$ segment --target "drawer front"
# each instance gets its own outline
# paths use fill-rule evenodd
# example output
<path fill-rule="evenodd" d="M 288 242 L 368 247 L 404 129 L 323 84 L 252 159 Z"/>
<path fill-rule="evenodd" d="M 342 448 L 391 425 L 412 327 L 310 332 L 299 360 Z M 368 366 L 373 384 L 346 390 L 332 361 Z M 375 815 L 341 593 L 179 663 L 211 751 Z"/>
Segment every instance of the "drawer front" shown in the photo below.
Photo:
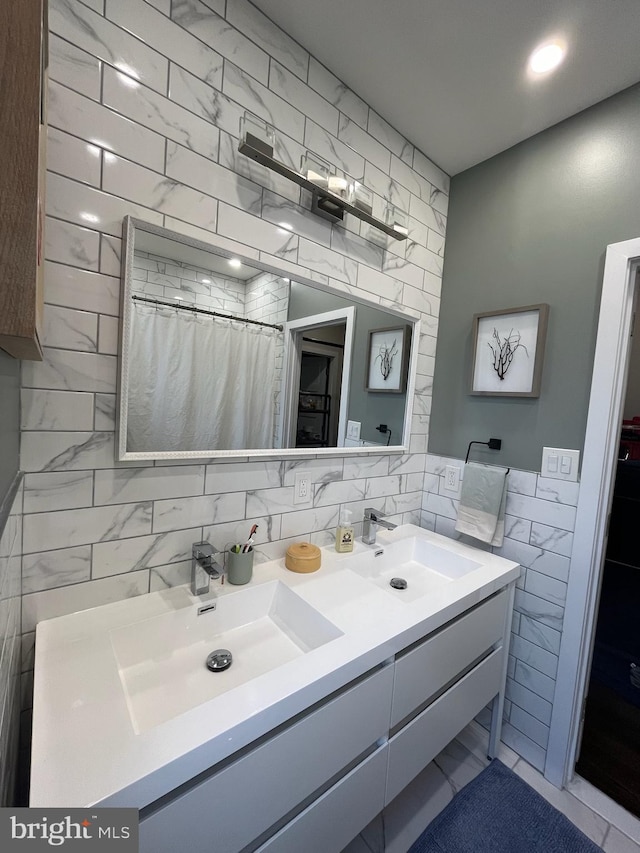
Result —
<path fill-rule="evenodd" d="M 393 737 L 389 743 L 389 763 L 385 804 L 389 803 L 487 704 L 500 691 L 503 665 L 503 649 L 497 649 Z"/>
<path fill-rule="evenodd" d="M 392 711 L 392 727 L 398 724 L 431 696 L 453 679 L 469 665 L 503 637 L 508 596 L 506 589 L 460 618 L 397 660 Z"/>
<path fill-rule="evenodd" d="M 180 849 L 206 850 L 212 853 L 236 853 L 259 836 L 381 738 L 387 736 L 394 667 L 386 666 L 364 679 L 206 779 L 187 790 L 140 822 L 140 853 L 173 853 Z"/>
<path fill-rule="evenodd" d="M 258 849 L 258 853 L 340 853 L 355 836 L 383 810 L 388 744 L 385 743 L 366 759 Z"/>

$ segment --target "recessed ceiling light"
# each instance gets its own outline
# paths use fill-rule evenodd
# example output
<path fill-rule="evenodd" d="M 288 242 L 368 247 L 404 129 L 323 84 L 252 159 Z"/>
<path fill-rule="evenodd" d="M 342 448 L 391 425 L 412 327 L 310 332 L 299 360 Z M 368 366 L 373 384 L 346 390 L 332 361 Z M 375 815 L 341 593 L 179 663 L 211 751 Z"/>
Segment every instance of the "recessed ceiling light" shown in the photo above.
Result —
<path fill-rule="evenodd" d="M 240 260 L 234 258 L 229 260 L 229 265 L 234 268 L 240 268 L 242 265 Z"/>
<path fill-rule="evenodd" d="M 528 69 L 535 75 L 548 73 L 558 67 L 564 59 L 566 54 L 566 45 L 558 39 L 541 45 L 534 50 L 529 58 Z"/>

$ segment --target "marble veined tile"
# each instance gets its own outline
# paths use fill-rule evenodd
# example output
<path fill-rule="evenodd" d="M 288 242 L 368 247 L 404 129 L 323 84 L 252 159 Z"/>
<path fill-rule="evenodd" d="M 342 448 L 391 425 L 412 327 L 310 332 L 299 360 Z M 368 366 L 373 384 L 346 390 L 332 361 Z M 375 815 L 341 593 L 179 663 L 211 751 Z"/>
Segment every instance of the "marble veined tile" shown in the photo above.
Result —
<path fill-rule="evenodd" d="M 282 521 L 281 536 L 285 538 L 293 536 L 300 536 L 327 529 L 334 530 L 338 523 L 339 506 L 330 506 L 321 508 L 305 509 L 283 514 Z"/>
<path fill-rule="evenodd" d="M 290 136 L 299 142 L 303 142 L 305 127 L 305 119 L 303 113 L 290 104 L 286 100 L 259 83 L 251 76 L 229 62 L 225 66 L 224 82 L 222 90 L 226 96 L 240 104 L 245 108 L 276 128 L 278 132 Z"/>
<path fill-rule="evenodd" d="M 91 391 L 114 393 L 116 389 L 116 357 L 93 353 L 45 348 L 45 360 L 41 362 L 25 362 L 23 372 L 23 387 L 36 387 L 54 390 Z"/>
<path fill-rule="evenodd" d="M 100 62 L 98 58 L 51 33 L 49 39 L 49 80 L 55 80 L 70 88 L 95 100 L 100 100 Z"/>
<path fill-rule="evenodd" d="M 113 431 L 115 428 L 116 406 L 116 395 L 96 393 L 95 396 L 95 418 L 94 429 L 97 431 Z"/>
<path fill-rule="evenodd" d="M 103 173 L 103 186 L 105 190 L 143 205 L 158 213 L 166 213 L 192 222 L 200 227 L 213 231 L 216 229 L 218 202 L 210 196 L 183 185 L 172 179 L 163 176 L 118 157 L 114 157 L 105 162 Z"/>
<path fill-rule="evenodd" d="M 366 129 L 369 110 L 368 105 L 324 66 L 312 57 L 310 57 L 308 85 L 313 88 L 341 112 L 361 127 Z"/>
<path fill-rule="evenodd" d="M 259 214 L 262 200 L 262 189 L 254 183 L 246 179 L 194 152 L 172 141 L 167 141 L 166 168 L 165 172 L 168 177 L 237 207 L 249 213 Z"/>
<path fill-rule="evenodd" d="M 338 136 L 339 118 L 338 110 L 324 98 L 318 94 L 305 83 L 277 62 L 272 62 L 270 74 L 270 89 L 299 110 L 334 136 Z"/>
<path fill-rule="evenodd" d="M 43 335 L 43 345 L 49 347 L 62 347 L 73 350 L 94 352 L 97 348 L 97 324 L 98 318 L 96 314 L 47 304 L 44 310 Z"/>
<path fill-rule="evenodd" d="M 448 175 L 440 169 L 419 150 L 415 149 L 414 153 L 413 168 L 433 185 L 445 193 L 449 194 L 450 179 Z"/>
<path fill-rule="evenodd" d="M 508 492 L 507 497 L 506 513 L 528 519 L 534 522 L 538 522 L 570 531 L 574 531 L 576 512 L 575 507 L 550 501 Z"/>
<path fill-rule="evenodd" d="M 292 201 L 266 189 L 263 194 L 262 218 L 275 224 L 285 222 L 289 224 L 292 232 L 309 239 L 324 246 L 329 247 L 332 234 L 332 227 L 330 223 L 299 205 L 298 200 Z"/>
<path fill-rule="evenodd" d="M 45 260 L 81 267 L 87 270 L 97 271 L 99 264 L 99 234 L 95 231 L 53 218 L 48 216 L 45 228 Z"/>
<path fill-rule="evenodd" d="M 216 523 L 237 520 L 245 517 L 245 509 L 246 497 L 243 492 L 225 495 L 212 495 L 155 501 L 154 512 L 153 532 L 158 533 L 190 527 L 208 525 Z"/>
<path fill-rule="evenodd" d="M 207 465 L 206 472 L 205 494 L 222 494 L 237 491 L 245 491 L 251 489 L 260 489 L 283 486 L 279 462 L 255 461 L 242 463 L 233 462 Z"/>
<path fill-rule="evenodd" d="M 358 269 L 358 275 L 357 279 L 358 287 L 367 292 L 389 300 L 393 302 L 402 303 L 402 299 L 404 284 L 390 276 L 368 266 L 360 265 Z"/>
<path fill-rule="evenodd" d="M 174 23 L 163 14 L 158 13 L 142 0 L 127 0 L 126 4 L 118 0 L 106 0 L 106 16 L 127 31 L 132 33 L 151 47 L 184 67 L 212 86 L 220 88 L 222 81 L 222 56 L 205 43 Z"/>
<path fill-rule="evenodd" d="M 100 542 L 93 545 L 92 577 L 96 578 L 136 571 L 183 561 L 191 558 L 193 542 L 203 541 L 201 527 L 188 529 L 128 538 L 122 538 L 106 542 Z"/>
<path fill-rule="evenodd" d="M 567 531 L 535 522 L 531 526 L 531 535 L 530 540 L 532 545 L 567 557 L 571 556 L 573 541 L 573 534 Z"/>
<path fill-rule="evenodd" d="M 444 236 L 446 229 L 446 221 L 444 216 L 432 207 L 428 201 L 424 201 L 416 195 L 412 195 L 410 201 L 409 212 L 411 216 L 438 233 Z"/>
<path fill-rule="evenodd" d="M 60 588 L 42 591 L 22 596 L 22 631 L 33 631 L 39 621 L 69 614 L 81 610 L 121 600 L 149 592 L 149 573 L 145 570 L 138 572 L 74 584 Z"/>
<path fill-rule="evenodd" d="M 53 127 L 49 126 L 47 133 L 47 167 L 49 171 L 57 172 L 75 180 L 97 187 L 100 183 L 101 169 L 101 152 L 100 148 Z"/>
<path fill-rule="evenodd" d="M 539 622 L 524 614 L 521 613 L 518 633 L 525 639 L 558 656 L 560 651 L 561 632 Z"/>
<path fill-rule="evenodd" d="M 513 703 L 537 719 L 546 726 L 550 725 L 551 718 L 552 704 L 512 679 L 508 679 L 506 686 L 506 697 Z"/>
<path fill-rule="evenodd" d="M 298 247 L 298 236 L 250 214 L 221 202 L 219 206 L 219 212 L 218 233 L 239 242 L 249 239 L 253 247 L 279 256 L 295 258 Z"/>
<path fill-rule="evenodd" d="M 536 497 L 555 502 L 575 506 L 577 505 L 579 490 L 579 482 L 566 481 L 539 476 L 537 482 Z"/>
<path fill-rule="evenodd" d="M 21 468 L 26 472 L 40 472 L 66 470 L 89 470 L 97 468 L 114 468 L 114 432 L 75 432 L 31 431 L 23 433 L 21 447 Z"/>
<path fill-rule="evenodd" d="M 148 501 L 142 503 L 68 510 L 24 515 L 23 546 L 25 553 L 30 553 L 117 539 L 124 537 L 151 533 L 152 502 Z"/>
<path fill-rule="evenodd" d="M 209 85 L 198 77 L 177 65 L 171 62 L 169 74 L 169 97 L 172 101 L 214 125 L 220 130 L 231 134 L 236 142 L 239 132 L 239 122 L 245 111 L 240 105 L 225 95 L 220 90 Z M 221 164 L 229 166 L 228 162 L 224 164 L 221 157 Z M 243 157 L 248 162 L 253 162 Z"/>
<path fill-rule="evenodd" d="M 215 46 L 217 51 L 224 57 L 237 65 L 253 77 L 266 85 L 268 81 L 269 55 L 249 38 L 222 18 L 208 3 L 206 5 L 198 0 L 173 0 L 171 15 L 174 22 L 207 44 Z"/>
<path fill-rule="evenodd" d="M 561 605 L 545 600 L 522 589 L 517 589 L 515 596 L 515 609 L 523 615 L 528 616 L 532 619 L 561 632 L 563 623 L 564 609 Z"/>
<path fill-rule="evenodd" d="M 262 47 L 276 60 L 302 79 L 306 81 L 309 63 L 309 54 L 301 46 L 247 0 L 227 0 L 226 16 L 227 21 Z"/>
<path fill-rule="evenodd" d="M 74 472 L 70 471 L 36 474 L 26 474 L 25 479 L 24 504 L 24 513 L 31 513 L 68 509 L 91 506 L 93 502 L 93 472 L 87 471 Z"/>
<path fill-rule="evenodd" d="M 332 228 L 331 241 L 331 249 L 347 256 L 347 258 L 372 267 L 377 270 L 381 270 L 384 253 L 383 248 L 372 243 L 339 227 Z"/>
<path fill-rule="evenodd" d="M 371 163 L 383 172 L 389 175 L 391 153 L 388 148 L 381 144 L 355 122 L 351 121 L 347 116 L 341 114 L 337 136 L 340 141 L 346 144 L 363 156 L 365 160 Z M 331 127 L 325 128 L 331 133 Z"/>
<path fill-rule="evenodd" d="M 363 180 L 365 164 L 363 156 L 356 151 L 349 145 L 326 132 L 326 130 L 311 120 L 307 120 L 304 138 L 304 143 L 309 149 L 322 157 L 357 180 Z"/>
<path fill-rule="evenodd" d="M 117 318 L 105 315 L 100 315 L 99 321 L 98 351 L 102 354 L 118 355 L 118 335 L 119 323 Z"/>
<path fill-rule="evenodd" d="M 390 177 L 389 172 L 382 170 L 371 162 L 367 162 L 365 166 L 364 184 L 384 199 L 384 204 L 382 209 L 379 214 L 383 218 L 387 203 L 391 203 L 408 213 L 410 205 L 411 193 L 401 183 Z M 400 246 L 404 246 L 405 242 L 398 242 L 393 240 L 389 243 L 396 243 Z"/>
<path fill-rule="evenodd" d="M 387 122 L 373 110 L 369 110 L 368 131 L 372 136 L 383 144 L 387 148 L 402 162 L 409 166 L 413 163 L 414 150 L 412 145 L 396 130 Z"/>
<path fill-rule="evenodd" d="M 396 278 L 418 289 L 422 289 L 424 280 L 424 270 L 419 266 L 395 255 L 386 252 L 382 267 L 383 271 Z"/>
<path fill-rule="evenodd" d="M 131 467 L 99 471 L 95 471 L 95 486 L 94 501 L 96 505 L 155 500 L 166 498 L 179 498 L 203 494 L 205 465 L 178 466 L 160 468 L 154 467 L 135 468 Z"/>
<path fill-rule="evenodd" d="M 76 547 L 25 555 L 22 562 L 22 589 L 23 595 L 41 590 L 56 588 L 89 580 L 91 575 L 91 545 L 85 545 Z"/>
<path fill-rule="evenodd" d="M 98 147 L 161 171 L 164 164 L 164 140 L 159 134 L 147 129 L 141 121 L 132 121 L 106 106 L 94 102 L 71 90 L 52 82 L 49 87 L 48 118 L 48 126 L 60 129 L 83 139 L 88 143 Z M 122 82 L 122 77 L 111 69 L 105 69 L 105 104 L 109 105 L 106 97 L 108 93 L 108 81 L 113 81 L 113 89 L 118 82 L 121 88 L 127 92 L 135 91 Z M 144 91 L 148 91 L 143 86 L 139 88 Z"/>
<path fill-rule="evenodd" d="M 23 430 L 93 430 L 93 412 L 94 402 L 92 393 L 23 388 L 21 392 L 21 425 Z"/>
<path fill-rule="evenodd" d="M 355 285 L 357 280 L 358 266 L 357 262 L 346 256 L 323 247 L 306 239 L 300 239 L 298 254 L 298 262 L 302 265 L 317 270 L 317 271 L 351 285 Z"/>
<path fill-rule="evenodd" d="M 109 68 L 104 68 L 103 99 L 104 104 L 137 124 L 156 132 L 214 160 L 218 157 L 218 130 L 208 122 L 171 100 L 144 86 L 133 87 L 128 84 L 126 78 Z"/>
<path fill-rule="evenodd" d="M 47 262 L 45 266 L 45 285 L 47 303 L 116 316 L 119 314 L 120 282 L 118 278 L 63 264 Z"/>
<path fill-rule="evenodd" d="M 167 59 L 145 45 L 124 30 L 90 10 L 77 0 L 51 0 L 49 7 L 49 23 L 50 29 L 83 50 L 125 72 L 134 78 L 161 92 L 166 91 L 167 70 L 168 64 Z"/>

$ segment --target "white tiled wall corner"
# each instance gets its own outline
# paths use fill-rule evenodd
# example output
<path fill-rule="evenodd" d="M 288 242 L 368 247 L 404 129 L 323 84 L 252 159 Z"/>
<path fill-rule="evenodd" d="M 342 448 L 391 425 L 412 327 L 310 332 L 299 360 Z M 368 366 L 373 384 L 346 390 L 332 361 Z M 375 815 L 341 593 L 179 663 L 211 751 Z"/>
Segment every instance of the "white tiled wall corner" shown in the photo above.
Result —
<path fill-rule="evenodd" d="M 579 484 L 552 481 L 533 472 L 510 470 L 508 482 L 504 544 L 491 551 L 521 564 L 522 574 L 517 584 L 508 676 L 503 740 L 537 769 L 543 770 L 548 738 L 563 620 Z M 446 489 L 444 474 L 448 464 L 464 469 L 464 461 L 429 454 L 426 461 L 422 507 L 422 525 L 453 538 L 461 538 L 454 528 L 461 493 Z"/>
<path fill-rule="evenodd" d="M 28 645 L 36 620 L 186 581 L 190 543 L 206 536 L 219 546 L 246 534 L 252 521 L 258 521 L 258 558 L 280 557 L 291 538 L 329 543 L 341 505 L 349 504 L 357 516 L 370 501 L 397 521 L 419 521 L 426 454 L 449 178 L 247 0 L 152 0 L 50 0 L 49 177 L 45 291 L 46 311 L 45 361 L 23 367 L 21 468 L 25 471 L 24 643 Z M 203 463 L 127 465 L 114 462 L 117 324 L 120 312 L 121 221 L 132 215 L 265 262 L 384 306 L 405 306 L 422 316 L 422 330 L 410 452 L 401 456 Z M 278 132 L 277 156 L 296 169 L 306 147 L 372 185 L 375 211 L 382 216 L 387 197 L 410 212 L 410 239 L 406 244 L 385 238 L 352 216 L 336 227 L 311 214 L 299 187 L 237 153 L 238 122 L 246 108 L 275 125 Z M 302 511 L 293 503 L 293 476 L 301 466 L 313 473 L 314 505 Z M 168 287 L 147 277 L 147 285 Z M 278 227 L 285 218 L 293 230 Z M 29 666 L 23 678 L 28 694 Z"/>
<path fill-rule="evenodd" d="M 6 807 L 14 804 L 18 759 L 18 739 L 20 719 L 21 653 L 20 618 L 20 596 L 21 592 L 20 561 L 22 534 L 22 513 L 23 487 L 21 483 L 9 508 L 6 522 L 0 529 L 0 684 L 2 688 L 0 692 L 0 765 L 2 769 L 0 776 L 0 805 Z"/>

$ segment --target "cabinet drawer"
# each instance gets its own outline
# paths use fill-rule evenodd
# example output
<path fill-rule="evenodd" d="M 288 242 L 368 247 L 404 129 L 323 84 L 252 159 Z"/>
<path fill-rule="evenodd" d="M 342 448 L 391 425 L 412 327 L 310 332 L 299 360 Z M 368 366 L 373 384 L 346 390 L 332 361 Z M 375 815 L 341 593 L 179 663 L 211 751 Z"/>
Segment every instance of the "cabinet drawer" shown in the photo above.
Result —
<path fill-rule="evenodd" d="M 140 822 L 140 853 L 173 853 L 180 849 L 206 850 L 216 853 L 237 853 L 294 809 L 388 732 L 393 675 L 393 666 L 386 666 L 354 685 L 238 758 L 181 793 Z"/>
<path fill-rule="evenodd" d="M 385 743 L 258 849 L 257 853 L 340 853 L 355 836 L 382 811 L 384 804 L 385 782 L 388 744 Z"/>
<path fill-rule="evenodd" d="M 404 655 L 397 659 L 394 688 L 391 724 L 393 728 L 502 638 L 504 632 L 506 608 L 508 604 L 507 589 L 455 621 Z"/>
<path fill-rule="evenodd" d="M 389 743 L 389 762 L 385 804 L 389 803 L 476 715 L 500 691 L 503 665 L 503 651 L 501 647 L 492 653 L 394 736 Z"/>

